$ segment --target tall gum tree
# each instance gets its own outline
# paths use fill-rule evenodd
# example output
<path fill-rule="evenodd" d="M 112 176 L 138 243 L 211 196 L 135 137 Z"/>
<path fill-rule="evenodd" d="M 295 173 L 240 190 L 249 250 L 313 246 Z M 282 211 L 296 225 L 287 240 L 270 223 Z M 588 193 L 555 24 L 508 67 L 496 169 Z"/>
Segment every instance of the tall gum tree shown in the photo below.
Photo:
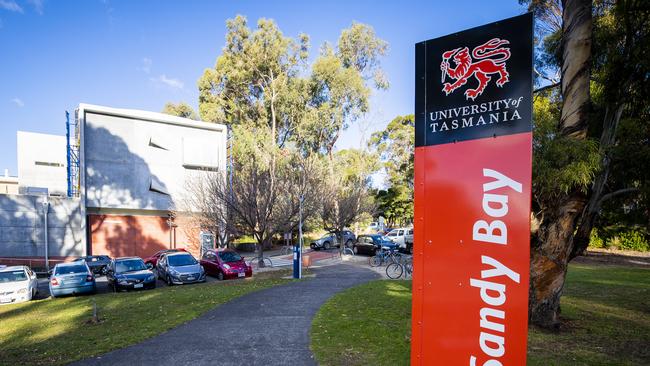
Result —
<path fill-rule="evenodd" d="M 618 147 L 629 143 L 617 132 L 621 120 L 638 120 L 647 114 L 649 67 L 649 11 L 647 1 L 578 1 L 534 0 L 529 2 L 539 21 L 554 19 L 553 14 L 562 13 L 561 29 L 554 29 L 555 22 L 544 23 L 550 31 L 543 39 L 546 52 L 543 58 L 547 68 L 559 67 L 561 79 L 559 92 L 554 92 L 552 83 L 536 95 L 534 152 L 533 201 L 534 214 L 532 218 L 530 310 L 531 322 L 544 327 L 554 328 L 559 325 L 560 303 L 569 261 L 584 251 L 589 243 L 589 236 L 602 207 L 603 202 L 639 192 L 643 176 L 635 173 L 616 172 L 617 181 L 612 183 L 613 161 L 625 161 L 630 158 L 618 154 L 627 151 Z M 616 169 L 629 169 L 630 164 L 618 163 Z"/>
<path fill-rule="evenodd" d="M 302 33 L 296 40 L 283 34 L 272 20 L 260 19 L 255 30 L 248 28 L 246 17 L 238 16 L 227 21 L 226 43 L 213 68 L 207 68 L 198 82 L 199 92 L 199 112 L 203 120 L 225 123 L 233 128 L 235 144 L 251 145 L 248 155 L 234 150 L 234 176 L 246 174 L 265 185 L 258 184 L 248 200 L 255 204 L 256 214 L 238 218 L 245 231 L 256 235 L 260 258 L 263 246 L 286 225 L 273 225 L 274 217 L 282 214 L 280 203 L 285 194 L 280 192 L 291 174 L 285 174 L 283 162 L 286 154 L 299 156 L 305 159 L 314 156 L 329 169 L 329 174 L 321 174 L 320 179 L 334 176 L 333 150 L 341 132 L 368 110 L 371 87 L 384 88 L 388 85 L 379 66 L 379 58 L 385 54 L 388 45 L 375 35 L 371 27 L 358 23 L 343 31 L 336 48 L 325 44 L 313 64 L 307 65 L 310 38 Z M 232 208 L 232 212 L 240 216 L 247 211 Z M 335 206 L 339 200 L 332 200 Z"/>

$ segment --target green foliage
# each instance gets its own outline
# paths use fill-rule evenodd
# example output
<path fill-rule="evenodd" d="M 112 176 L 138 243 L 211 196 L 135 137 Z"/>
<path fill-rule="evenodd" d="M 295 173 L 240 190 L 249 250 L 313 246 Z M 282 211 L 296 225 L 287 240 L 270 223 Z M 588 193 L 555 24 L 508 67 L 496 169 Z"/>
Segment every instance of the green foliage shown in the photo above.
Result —
<path fill-rule="evenodd" d="M 379 190 L 374 193 L 378 204 L 379 213 L 387 219 L 389 227 L 395 224 L 405 224 L 412 221 L 413 215 L 414 142 L 414 115 L 407 116 L 398 116 L 391 121 L 384 130 L 373 133 L 370 140 L 369 145 L 374 148 L 379 156 L 388 177 L 388 188 L 384 190 Z"/>
<path fill-rule="evenodd" d="M 589 246 L 593 248 L 611 248 L 623 250 L 641 251 L 639 252 L 650 251 L 650 244 L 648 232 L 643 227 L 629 228 L 624 225 L 616 225 L 618 226 L 609 227 L 600 230 L 596 228 L 592 229 Z"/>
<path fill-rule="evenodd" d="M 533 178 L 534 195 L 537 202 L 543 208 L 556 204 L 559 199 L 574 189 L 578 189 L 586 193 L 600 167 L 602 158 L 599 152 L 597 142 L 592 139 L 579 139 L 569 136 L 560 135 L 556 125 L 559 118 L 559 105 L 548 97 L 542 96 L 537 96 L 534 101 Z"/>
<path fill-rule="evenodd" d="M 295 39 L 284 35 L 272 20 L 260 19 L 255 29 L 249 28 L 246 18 L 239 15 L 227 21 L 226 43 L 213 68 L 206 69 L 198 82 L 200 116 L 207 121 L 218 121 L 232 126 L 234 137 L 235 182 L 248 192 L 235 192 L 239 204 L 247 204 L 249 208 L 230 207 L 239 215 L 248 216 L 240 220 L 246 232 L 253 233 L 259 241 L 261 237 L 269 238 L 281 230 L 290 230 L 298 197 L 305 197 L 305 201 L 322 203 L 322 209 L 303 210 L 304 218 L 310 227 L 317 213 L 329 212 L 331 228 L 350 225 L 352 220 L 371 209 L 367 193 L 370 171 L 374 164 L 372 155 L 347 149 L 334 154 L 334 147 L 342 131 L 368 111 L 372 88 L 387 88 L 387 82 L 380 68 L 380 58 L 386 54 L 387 43 L 378 38 L 370 26 L 358 23 L 343 31 L 335 47 L 325 43 L 314 61 L 309 65 L 309 37 L 303 33 Z"/>
<path fill-rule="evenodd" d="M 185 102 L 181 102 L 177 104 L 171 103 L 173 102 L 169 102 L 165 104 L 162 113 L 195 120 L 200 120 L 194 109 Z"/>
<path fill-rule="evenodd" d="M 364 24 L 354 22 L 350 28 L 343 31 L 338 41 L 339 57 L 346 68 L 353 68 L 362 73 L 365 79 L 372 78 L 377 88 L 382 89 L 387 89 L 389 84 L 387 79 L 380 67 L 380 57 L 386 55 L 388 49 L 388 45 L 385 41 L 378 38 L 372 28 Z"/>
<path fill-rule="evenodd" d="M 597 228 L 593 228 L 591 232 L 590 237 L 589 247 L 596 248 L 605 248 L 605 240 L 599 236 L 599 233 Z"/>
<path fill-rule="evenodd" d="M 647 237 L 644 233 L 639 230 L 627 230 L 622 232 L 618 235 L 612 237 L 608 239 L 607 244 L 608 247 L 614 247 L 623 250 L 642 251 L 650 251 L 650 244 Z"/>

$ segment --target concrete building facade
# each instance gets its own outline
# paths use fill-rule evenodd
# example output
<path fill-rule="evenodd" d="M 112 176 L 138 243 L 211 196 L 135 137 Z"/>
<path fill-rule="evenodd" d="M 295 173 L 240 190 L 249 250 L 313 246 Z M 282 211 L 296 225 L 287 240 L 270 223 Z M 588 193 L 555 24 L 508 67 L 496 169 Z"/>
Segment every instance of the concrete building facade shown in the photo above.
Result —
<path fill-rule="evenodd" d="M 94 254 L 107 254 L 113 256 L 148 256 L 161 249 L 181 247 L 192 251 L 196 251 L 194 233 L 198 236 L 198 228 L 188 228 L 189 223 L 180 218 L 170 218 L 170 212 L 176 210 L 183 197 L 188 180 L 205 171 L 225 170 L 227 129 L 224 125 L 195 121 L 159 113 L 119 109 L 82 104 L 77 112 L 81 130 L 81 195 L 88 224 L 88 252 Z"/>
<path fill-rule="evenodd" d="M 66 196 L 67 192 L 66 141 L 64 136 L 18 131 L 17 134 L 17 149 L 18 179 L 19 189 L 21 194 L 29 194 L 33 192 L 45 193 L 45 188 L 49 195 L 62 196 Z"/>
<path fill-rule="evenodd" d="M 67 194 L 66 145 L 65 137 L 24 132 L 17 132 L 19 174 L 17 178 L 0 180 L 0 210 L 0 264 L 22 262 L 41 266 L 45 253 L 45 229 L 49 237 L 48 252 L 54 262 L 88 254 L 106 254 L 113 257 L 126 256 L 148 256 L 159 250 L 169 248 L 184 248 L 197 253 L 199 231 L 187 219 L 170 217 L 183 199 L 188 180 L 207 171 L 224 171 L 226 167 L 227 128 L 223 125 L 203 122 L 158 113 L 81 104 L 77 111 L 77 125 L 80 130 L 79 163 L 79 177 L 80 197 L 52 197 Z M 48 214 L 45 226 L 45 205 Z"/>
<path fill-rule="evenodd" d="M 83 255 L 85 251 L 85 219 L 82 214 L 81 200 L 56 197 L 25 195 L 1 195 L 0 197 L 0 263 L 13 263 L 9 258 L 21 258 L 21 262 L 42 267 L 44 263 L 46 238 L 45 231 L 47 227 L 47 239 L 48 255 L 52 263 Z M 45 223 L 47 210 L 47 226 Z"/>

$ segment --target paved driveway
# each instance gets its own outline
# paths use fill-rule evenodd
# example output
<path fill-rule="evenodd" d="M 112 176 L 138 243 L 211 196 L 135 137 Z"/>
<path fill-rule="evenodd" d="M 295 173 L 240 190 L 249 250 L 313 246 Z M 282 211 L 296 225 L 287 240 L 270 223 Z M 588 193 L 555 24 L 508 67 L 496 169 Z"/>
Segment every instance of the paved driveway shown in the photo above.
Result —
<path fill-rule="evenodd" d="M 210 311 L 198 318 L 160 335 L 133 346 L 111 352 L 102 356 L 78 362 L 74 365 L 269 365 L 316 365 L 309 347 L 309 332 L 312 319 L 323 303 L 334 294 L 342 290 L 378 277 L 377 273 L 359 266 L 342 264 L 314 269 L 316 278 L 275 287 L 245 295 Z"/>

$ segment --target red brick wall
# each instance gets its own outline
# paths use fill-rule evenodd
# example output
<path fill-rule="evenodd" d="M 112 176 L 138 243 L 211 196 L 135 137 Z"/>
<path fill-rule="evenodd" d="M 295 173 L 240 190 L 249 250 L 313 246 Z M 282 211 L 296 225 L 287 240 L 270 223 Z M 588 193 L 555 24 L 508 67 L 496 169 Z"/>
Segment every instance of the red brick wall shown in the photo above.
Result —
<path fill-rule="evenodd" d="M 91 254 L 96 255 L 106 254 L 112 257 L 134 256 L 147 257 L 162 249 L 177 248 L 182 248 L 192 252 L 196 256 L 195 245 L 190 244 L 186 235 L 189 223 L 182 219 L 176 219 L 174 224 L 179 225 L 174 229 L 172 240 L 175 235 L 175 247 L 173 240 L 170 247 L 169 227 L 167 223 L 167 217 L 151 216 L 94 215 L 88 215 L 88 224 L 90 231 L 90 242 Z"/>

